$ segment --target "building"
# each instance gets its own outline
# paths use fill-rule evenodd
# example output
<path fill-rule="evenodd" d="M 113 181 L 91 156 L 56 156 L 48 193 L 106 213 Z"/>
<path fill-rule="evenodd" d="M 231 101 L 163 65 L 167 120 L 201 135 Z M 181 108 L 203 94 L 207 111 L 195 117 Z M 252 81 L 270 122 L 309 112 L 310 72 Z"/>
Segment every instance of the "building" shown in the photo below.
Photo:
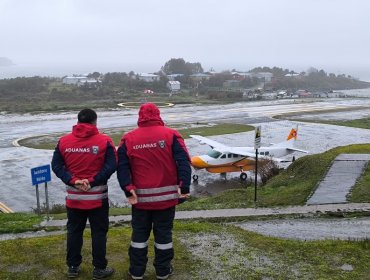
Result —
<path fill-rule="evenodd" d="M 181 83 L 178 81 L 169 81 L 167 82 L 167 86 L 171 91 L 172 92 L 177 92 L 181 90 Z"/>
<path fill-rule="evenodd" d="M 240 86 L 240 81 L 238 80 L 227 80 L 223 83 L 223 87 L 226 88 L 235 88 Z"/>
<path fill-rule="evenodd" d="M 89 78 L 85 76 L 66 76 L 68 77 L 64 77 L 62 81 L 64 85 L 65 84 L 76 85 L 79 83 L 83 83 L 90 79 Z"/>
<path fill-rule="evenodd" d="M 204 80 L 208 80 L 212 75 L 207 74 L 203 73 L 195 73 L 197 74 L 193 74 L 189 76 L 191 80 L 195 81 L 196 82 Z"/>
<path fill-rule="evenodd" d="M 170 81 L 174 81 L 175 79 L 179 77 L 183 77 L 185 75 L 183 74 L 171 74 L 167 75 L 167 77 Z"/>
<path fill-rule="evenodd" d="M 91 78 L 87 78 L 89 79 L 83 80 L 78 81 L 76 85 L 79 87 L 83 88 L 92 89 L 97 88 L 99 84 L 99 82 L 95 79 Z"/>
<path fill-rule="evenodd" d="M 273 74 L 269 72 L 259 72 L 254 75 L 254 76 L 260 79 L 264 79 L 264 82 L 271 82 L 272 78 L 273 78 Z"/>
<path fill-rule="evenodd" d="M 151 82 L 158 81 L 160 80 L 160 76 L 155 74 L 146 73 L 142 73 L 138 75 L 138 79 L 141 80 L 142 80 L 146 82 Z"/>

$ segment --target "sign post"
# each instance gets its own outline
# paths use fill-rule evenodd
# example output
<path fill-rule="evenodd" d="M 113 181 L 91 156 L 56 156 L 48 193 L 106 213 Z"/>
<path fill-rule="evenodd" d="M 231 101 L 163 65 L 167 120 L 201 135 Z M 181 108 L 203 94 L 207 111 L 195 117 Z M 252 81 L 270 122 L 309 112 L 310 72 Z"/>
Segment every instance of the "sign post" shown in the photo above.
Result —
<path fill-rule="evenodd" d="M 255 138 L 254 147 L 256 151 L 255 164 L 255 192 L 254 201 L 256 204 L 257 200 L 257 183 L 258 165 L 258 150 L 261 146 L 261 126 L 256 126 L 255 131 Z"/>
<path fill-rule="evenodd" d="M 46 206 L 47 220 L 49 220 L 49 204 L 47 186 L 47 182 L 51 181 L 51 178 L 50 165 L 43 165 L 45 166 L 34 167 L 36 168 L 31 168 L 31 172 L 32 184 L 36 186 L 36 190 L 37 208 L 38 215 L 42 214 L 41 213 L 40 204 L 39 192 L 38 185 L 44 183 L 45 183 L 45 192 Z"/>

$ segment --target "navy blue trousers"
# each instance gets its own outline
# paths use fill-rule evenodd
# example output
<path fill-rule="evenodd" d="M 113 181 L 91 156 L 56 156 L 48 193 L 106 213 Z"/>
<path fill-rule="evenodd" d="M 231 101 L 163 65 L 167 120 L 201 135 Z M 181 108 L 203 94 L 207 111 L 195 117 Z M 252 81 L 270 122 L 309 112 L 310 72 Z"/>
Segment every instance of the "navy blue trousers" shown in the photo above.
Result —
<path fill-rule="evenodd" d="M 91 230 L 93 263 L 94 267 L 100 268 L 104 269 L 107 265 L 106 254 L 106 247 L 107 235 L 109 224 L 109 209 L 108 200 L 104 198 L 102 207 L 89 210 L 75 209 L 67 207 L 67 215 L 68 219 L 67 224 L 67 255 L 66 260 L 68 266 L 79 266 L 82 261 L 81 250 L 83 243 L 83 233 L 86 226 L 87 218 L 89 221 Z"/>
<path fill-rule="evenodd" d="M 153 230 L 155 245 L 155 258 L 153 264 L 156 270 L 156 274 L 160 276 L 167 275 L 170 271 L 171 262 L 174 256 L 174 252 L 172 242 L 172 236 L 173 222 L 175 215 L 175 206 L 164 210 L 142 210 L 132 207 L 132 232 L 131 245 L 129 249 L 130 265 L 130 273 L 135 276 L 143 276 L 145 272 L 148 259 L 147 255 L 148 251 L 148 241 L 152 228 Z"/>

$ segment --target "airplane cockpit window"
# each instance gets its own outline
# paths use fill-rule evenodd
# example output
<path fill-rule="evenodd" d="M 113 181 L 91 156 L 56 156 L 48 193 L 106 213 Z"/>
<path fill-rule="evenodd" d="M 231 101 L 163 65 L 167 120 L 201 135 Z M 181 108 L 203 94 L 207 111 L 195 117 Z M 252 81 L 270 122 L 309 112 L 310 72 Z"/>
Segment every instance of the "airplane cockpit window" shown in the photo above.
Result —
<path fill-rule="evenodd" d="M 266 150 L 265 155 L 269 155 L 269 151 L 267 151 Z"/>
<path fill-rule="evenodd" d="M 219 152 L 214 150 L 210 150 L 207 154 L 209 156 L 216 159 L 222 154 Z"/>
<path fill-rule="evenodd" d="M 226 158 L 226 154 L 224 154 L 220 157 L 222 158 Z"/>

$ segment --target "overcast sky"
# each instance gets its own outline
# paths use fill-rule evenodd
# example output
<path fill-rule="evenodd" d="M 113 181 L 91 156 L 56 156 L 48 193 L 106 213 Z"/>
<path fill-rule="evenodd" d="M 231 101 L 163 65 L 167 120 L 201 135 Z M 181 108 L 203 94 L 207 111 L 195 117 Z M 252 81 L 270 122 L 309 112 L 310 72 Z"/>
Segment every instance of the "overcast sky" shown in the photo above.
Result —
<path fill-rule="evenodd" d="M 0 0 L 0 57 L 8 57 L 19 67 L 24 66 L 66 68 L 71 69 L 75 68 L 101 72 L 116 71 L 125 71 L 150 72 L 157 71 L 168 59 L 181 57 L 190 62 L 200 62 L 206 71 L 212 67 L 217 71 L 236 68 L 245 71 L 257 66 L 276 66 L 301 71 L 311 66 L 333 72 L 357 75 L 370 79 L 370 1 L 365 0 L 170 0 L 19 0 Z M 3 66 L 0 71 L 6 71 Z"/>

